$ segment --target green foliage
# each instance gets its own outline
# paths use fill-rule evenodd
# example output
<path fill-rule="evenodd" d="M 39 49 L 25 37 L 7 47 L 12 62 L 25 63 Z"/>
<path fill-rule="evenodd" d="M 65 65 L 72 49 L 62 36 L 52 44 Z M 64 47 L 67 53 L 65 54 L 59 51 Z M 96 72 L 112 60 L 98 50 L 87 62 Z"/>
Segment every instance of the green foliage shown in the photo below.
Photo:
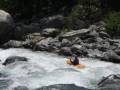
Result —
<path fill-rule="evenodd" d="M 106 23 L 107 32 L 111 35 L 114 36 L 119 36 L 120 34 L 120 12 L 112 12 L 110 13 L 106 16 L 104 20 Z"/>
<path fill-rule="evenodd" d="M 99 18 L 100 20 L 101 14 L 101 10 L 100 6 L 101 4 L 100 0 L 79 0 L 79 3 L 75 6 L 73 7 L 71 12 L 69 16 L 71 18 L 75 19 L 88 20 L 92 22 L 98 21 Z"/>

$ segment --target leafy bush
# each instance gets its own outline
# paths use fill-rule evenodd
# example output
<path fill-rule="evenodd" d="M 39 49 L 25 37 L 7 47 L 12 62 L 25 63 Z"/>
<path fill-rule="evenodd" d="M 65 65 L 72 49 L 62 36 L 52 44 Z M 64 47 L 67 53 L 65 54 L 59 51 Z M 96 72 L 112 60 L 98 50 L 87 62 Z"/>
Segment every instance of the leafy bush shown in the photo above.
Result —
<path fill-rule="evenodd" d="M 120 34 L 120 12 L 112 12 L 110 13 L 106 16 L 104 20 L 106 23 L 106 28 L 108 33 L 112 36 L 119 36 Z"/>
<path fill-rule="evenodd" d="M 78 5 L 77 5 L 73 7 L 71 12 L 69 16 L 70 17 L 74 19 L 77 18 L 78 19 L 85 20 L 89 20 L 91 22 L 99 21 L 97 20 L 100 19 L 101 15 L 101 6 L 100 8 L 101 4 L 100 0 L 79 0 L 79 1 Z"/>

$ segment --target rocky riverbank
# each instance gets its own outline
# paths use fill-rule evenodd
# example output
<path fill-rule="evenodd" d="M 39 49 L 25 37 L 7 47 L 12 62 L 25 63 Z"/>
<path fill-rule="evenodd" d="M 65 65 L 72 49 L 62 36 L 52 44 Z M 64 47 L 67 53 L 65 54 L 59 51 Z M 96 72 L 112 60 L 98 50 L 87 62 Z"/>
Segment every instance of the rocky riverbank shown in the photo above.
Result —
<path fill-rule="evenodd" d="M 116 40 L 112 39 L 111 38 L 105 31 L 105 23 L 101 21 L 101 22 L 96 23 L 93 25 L 89 26 L 89 28 L 85 28 L 77 30 L 70 30 L 66 31 L 62 29 L 60 29 L 64 26 L 65 22 L 64 17 L 60 15 L 56 16 L 49 17 L 38 20 L 34 20 L 29 23 L 17 22 L 19 23 L 14 23 L 14 21 L 11 15 L 4 11 L 0 10 L 0 44 L 1 46 L 0 47 L 5 49 L 10 48 L 28 48 L 37 51 L 46 51 L 54 53 L 57 53 L 61 55 L 66 55 L 70 53 L 70 51 L 74 49 L 74 52 L 79 52 L 82 58 L 83 57 L 94 58 L 102 60 L 116 63 L 120 63 L 120 40 Z M 113 78 L 108 78 L 104 80 L 105 82 L 102 81 L 98 86 L 100 86 L 100 89 L 97 90 L 107 90 L 109 87 L 109 90 L 119 90 L 120 86 L 119 88 L 118 83 L 120 83 L 118 79 L 119 77 L 115 75 L 113 75 Z M 27 59 L 23 57 L 19 57 L 13 56 L 15 57 L 10 57 L 2 64 L 4 65 L 8 65 L 6 64 L 12 63 L 16 61 L 27 61 Z M 116 80 L 116 77 L 118 77 L 117 79 L 117 83 L 116 85 L 116 81 L 114 83 L 114 79 Z M 45 87 L 38 89 L 36 90 L 43 90 L 44 88 Z M 115 86 L 117 88 L 116 89 L 111 87 Z M 46 87 L 46 90 L 50 89 Z M 20 90 L 22 89 L 14 89 L 16 90 Z M 102 83 L 106 84 L 104 85 L 104 87 Z M 56 86 L 54 87 L 57 89 L 58 89 Z M 22 90 L 27 90 L 28 89 L 24 89 Z M 49 86 L 52 87 L 54 86 Z M 107 83 L 106 81 L 107 79 Z"/>
<path fill-rule="evenodd" d="M 27 24 L 23 23 L 19 23 L 15 24 L 13 21 L 12 17 L 7 13 L 3 11 L 1 11 L 0 14 L 1 14 L 0 21 L 0 27 L 2 28 L 0 31 L 1 41 L 0 39 L 1 44 L 1 48 L 12 48 L 10 47 L 17 48 L 29 48 L 33 50 L 41 51 L 45 51 L 57 53 L 61 55 L 65 55 L 68 54 L 71 49 L 74 49 L 75 52 L 79 52 L 81 55 L 81 57 L 100 58 L 99 59 L 112 62 L 119 63 L 120 61 L 120 41 L 111 39 L 111 38 L 105 31 L 105 23 L 103 22 L 102 21 L 90 26 L 91 27 L 83 29 L 66 31 L 60 29 L 61 26 L 62 28 L 65 22 L 63 17 L 59 15 L 60 16 L 54 16 L 46 18 L 41 19 L 36 21 L 34 19 L 31 23 Z M 3 18 L 4 16 L 4 20 Z"/>

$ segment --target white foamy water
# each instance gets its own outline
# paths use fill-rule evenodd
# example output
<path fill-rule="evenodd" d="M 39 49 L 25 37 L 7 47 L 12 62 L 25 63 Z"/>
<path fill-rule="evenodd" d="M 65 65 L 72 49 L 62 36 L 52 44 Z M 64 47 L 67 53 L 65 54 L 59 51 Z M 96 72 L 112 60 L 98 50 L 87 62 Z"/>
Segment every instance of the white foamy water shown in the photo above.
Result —
<path fill-rule="evenodd" d="M 49 53 L 43 52 L 34 52 L 30 50 L 24 49 L 12 49 L 2 50 L 1 48 L 0 53 L 0 58 L 2 61 L 0 62 L 4 62 L 7 57 L 12 56 L 23 56 L 28 58 L 28 62 L 17 62 L 6 66 L 6 67 L 1 65 L 0 67 L 0 71 L 7 74 L 8 75 L 7 79 L 8 78 L 12 80 L 13 81 L 9 83 L 9 90 L 11 90 L 11 88 L 18 86 L 27 86 L 30 90 L 44 86 L 52 85 L 57 84 L 73 84 L 84 87 L 89 88 L 95 88 L 98 82 L 103 76 L 107 76 L 110 74 L 120 74 L 120 65 L 107 62 L 100 61 L 98 60 L 94 60 L 87 58 L 82 58 L 80 62 L 86 65 L 86 68 L 84 69 L 78 69 L 72 66 L 67 65 L 65 62 L 66 58 L 64 57 Z M 2 79 L 6 79 L 7 78 L 2 78 Z"/>

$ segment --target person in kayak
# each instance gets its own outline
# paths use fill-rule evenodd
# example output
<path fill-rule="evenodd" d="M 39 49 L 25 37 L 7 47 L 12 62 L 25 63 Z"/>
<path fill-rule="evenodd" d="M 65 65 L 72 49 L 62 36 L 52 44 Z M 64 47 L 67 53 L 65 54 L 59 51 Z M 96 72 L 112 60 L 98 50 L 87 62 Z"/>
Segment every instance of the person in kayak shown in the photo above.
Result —
<path fill-rule="evenodd" d="M 70 59 L 70 60 L 72 64 L 72 65 L 76 65 L 80 64 L 79 61 L 79 55 L 73 54 Z"/>

